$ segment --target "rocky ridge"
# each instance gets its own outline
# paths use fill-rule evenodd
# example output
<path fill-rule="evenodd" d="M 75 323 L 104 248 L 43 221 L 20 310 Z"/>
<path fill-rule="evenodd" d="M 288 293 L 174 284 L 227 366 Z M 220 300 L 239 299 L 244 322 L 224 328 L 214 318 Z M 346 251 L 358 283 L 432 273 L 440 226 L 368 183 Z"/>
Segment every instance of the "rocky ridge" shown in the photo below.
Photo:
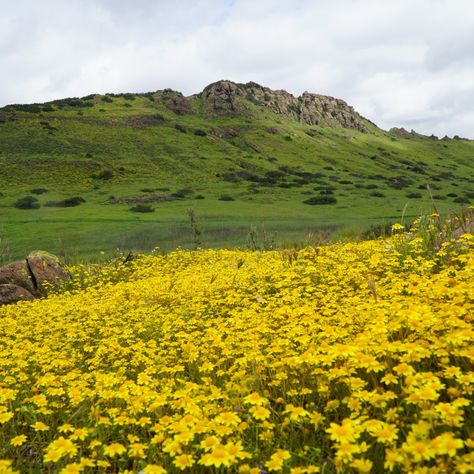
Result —
<path fill-rule="evenodd" d="M 317 125 L 333 127 L 340 127 L 357 130 L 364 133 L 368 131 L 365 119 L 343 100 L 328 96 L 306 92 L 297 98 L 285 90 L 273 90 L 253 82 L 242 84 L 235 83 L 231 81 L 223 80 L 208 85 L 199 95 L 195 96 L 203 99 L 204 107 L 204 115 L 209 118 L 214 117 L 237 116 L 251 113 L 250 103 L 267 109 L 274 113 L 307 125 Z"/>

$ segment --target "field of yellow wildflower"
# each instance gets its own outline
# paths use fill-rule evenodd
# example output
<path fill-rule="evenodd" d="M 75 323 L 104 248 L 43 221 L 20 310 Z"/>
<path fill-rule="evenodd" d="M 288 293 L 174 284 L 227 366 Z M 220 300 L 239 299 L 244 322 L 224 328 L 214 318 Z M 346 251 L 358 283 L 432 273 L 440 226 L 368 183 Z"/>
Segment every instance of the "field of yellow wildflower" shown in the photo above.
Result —
<path fill-rule="evenodd" d="M 404 237 L 292 250 L 257 252 L 233 250 L 177 251 L 167 255 L 151 254 L 124 264 L 72 269 L 74 278 L 67 290 L 37 301 L 0 308 L 0 473 L 162 473 L 166 472 L 305 473 L 363 472 L 474 473 L 474 341 L 473 318 L 474 284 L 474 243 L 469 233 L 431 253 L 423 252 L 419 238 L 401 242 Z"/>

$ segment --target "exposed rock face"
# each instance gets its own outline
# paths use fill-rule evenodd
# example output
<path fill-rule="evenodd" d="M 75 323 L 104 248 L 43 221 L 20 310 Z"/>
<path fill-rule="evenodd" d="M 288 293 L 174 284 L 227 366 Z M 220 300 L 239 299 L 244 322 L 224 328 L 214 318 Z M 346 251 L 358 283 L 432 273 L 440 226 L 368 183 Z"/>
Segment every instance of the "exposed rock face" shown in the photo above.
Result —
<path fill-rule="evenodd" d="M 0 284 L 0 306 L 3 305 L 14 303 L 21 301 L 29 301 L 34 299 L 33 294 L 24 288 L 20 286 L 13 284 Z"/>
<path fill-rule="evenodd" d="M 410 132 L 404 128 L 402 127 L 400 128 L 394 127 L 389 130 L 389 134 L 399 138 L 411 139 L 412 138 L 427 138 L 435 140 L 438 140 L 438 137 L 434 136 L 435 135 L 427 136 L 419 133 L 412 129 Z"/>
<path fill-rule="evenodd" d="M 11 263 L 0 268 L 0 305 L 7 304 L 22 300 L 28 300 L 45 295 L 48 287 L 57 285 L 69 277 L 68 273 L 57 257 L 46 252 L 36 251 L 28 255 L 25 260 Z"/>
<path fill-rule="evenodd" d="M 327 124 L 334 127 L 339 125 L 345 128 L 354 129 L 363 132 L 367 132 L 366 126 L 352 107 L 342 100 L 327 96 L 305 92 L 301 97 L 301 112 L 300 121 L 305 124 L 316 125 Z"/>
<path fill-rule="evenodd" d="M 193 114 L 193 111 L 189 104 L 189 100 L 180 93 L 171 97 L 165 101 L 165 105 L 168 109 L 172 111 L 178 115 L 186 115 Z"/>
<path fill-rule="evenodd" d="M 205 116 L 226 116 L 239 115 L 247 110 L 247 108 L 239 99 L 244 95 L 242 89 L 236 84 L 230 81 L 219 81 L 208 86 L 203 90 L 202 95 L 204 98 L 204 112 Z"/>
<path fill-rule="evenodd" d="M 271 90 L 270 88 L 261 86 L 253 81 L 243 85 L 246 92 L 246 99 L 258 105 L 262 105 L 269 109 L 274 113 L 288 117 L 296 120 L 300 120 L 299 113 L 300 105 L 299 100 L 285 90 Z"/>
<path fill-rule="evenodd" d="M 213 117 L 244 115 L 250 113 L 251 107 L 249 103 L 266 108 L 274 113 L 299 122 L 303 124 L 350 128 L 363 132 L 367 132 L 367 128 L 362 117 L 350 106 L 342 100 L 327 96 L 305 92 L 302 96 L 296 97 L 284 90 L 273 90 L 252 82 L 245 84 L 237 84 L 230 81 L 219 81 L 206 87 L 201 95 L 204 99 L 204 116 Z"/>

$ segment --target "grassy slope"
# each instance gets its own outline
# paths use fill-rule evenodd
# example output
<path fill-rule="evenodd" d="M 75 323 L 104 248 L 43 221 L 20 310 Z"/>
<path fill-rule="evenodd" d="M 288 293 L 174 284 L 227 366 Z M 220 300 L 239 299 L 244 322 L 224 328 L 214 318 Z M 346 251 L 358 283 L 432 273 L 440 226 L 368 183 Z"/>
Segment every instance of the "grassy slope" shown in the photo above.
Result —
<path fill-rule="evenodd" d="M 343 226 L 346 233 L 363 228 L 374 222 L 399 220 L 405 206 L 407 216 L 415 215 L 429 207 L 427 192 L 417 188 L 428 185 L 434 186 L 440 209 L 459 207 L 448 194 L 472 197 L 474 143 L 465 141 L 435 141 L 421 138 L 396 139 L 370 125 L 371 134 L 363 134 L 352 130 L 305 126 L 272 114 L 249 103 L 253 113 L 246 118 L 204 119 L 200 98 L 193 102 L 197 114 L 180 116 L 146 96 L 134 96 L 133 100 L 115 96 L 111 103 L 97 96 L 87 101 L 92 107 L 54 107 L 51 112 L 36 113 L 0 110 L 0 232 L 9 244 L 8 258 L 21 256 L 34 247 L 62 253 L 71 257 L 97 254 L 99 250 L 166 248 L 192 244 L 192 234 L 188 223 L 187 210 L 194 206 L 205 232 L 203 238 L 205 245 L 243 245 L 250 225 L 264 226 L 267 231 L 277 231 L 279 243 L 303 241 L 309 231 L 324 227 L 334 229 Z M 194 193 L 184 199 L 154 204 L 156 211 L 150 214 L 132 213 L 129 204 L 108 204 L 109 198 L 147 194 L 142 189 L 152 189 L 159 194 L 168 194 L 190 187 Z M 37 210 L 17 210 L 12 205 L 17 198 L 31 194 L 30 190 L 39 186 L 49 191 L 37 198 L 43 203 L 79 195 L 87 201 L 75 208 L 42 207 Z M 308 206 L 301 201 L 320 193 L 318 187 L 331 187 L 338 202 L 332 205 Z M 281 172 L 272 183 L 260 183 L 238 178 L 232 182 L 229 173 L 244 172 L 263 178 L 277 171 Z M 112 170 L 113 178 L 109 180 L 93 178 L 104 170 Z M 408 199 L 407 193 L 422 192 L 422 199 Z M 224 194 L 231 195 L 236 201 L 227 202 L 217 199 Z M 401 178 L 407 182 L 402 190 L 393 188 Z M 324 176 L 301 177 L 300 172 L 320 173 Z M 194 130 L 206 130 L 207 136 L 195 136 Z M 176 129 L 176 123 L 186 128 L 186 134 Z M 383 197 L 370 196 L 375 191 L 382 193 Z M 205 199 L 194 199 L 201 194 Z"/>

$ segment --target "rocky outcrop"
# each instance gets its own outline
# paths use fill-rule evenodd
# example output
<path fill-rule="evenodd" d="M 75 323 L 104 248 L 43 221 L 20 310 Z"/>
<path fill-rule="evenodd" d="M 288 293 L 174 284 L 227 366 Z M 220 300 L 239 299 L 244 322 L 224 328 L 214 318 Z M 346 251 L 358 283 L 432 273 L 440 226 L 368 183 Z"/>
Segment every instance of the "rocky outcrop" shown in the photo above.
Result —
<path fill-rule="evenodd" d="M 58 285 L 69 277 L 68 273 L 57 257 L 49 253 L 40 251 L 36 251 L 29 254 L 25 260 L 13 262 L 0 268 L 0 306 L 23 300 L 30 300 L 45 295 L 48 289 Z"/>
<path fill-rule="evenodd" d="M 398 127 L 394 127 L 389 130 L 389 134 L 398 138 L 410 139 L 413 138 L 428 138 L 432 140 L 438 140 L 438 137 L 437 137 L 433 135 L 429 136 L 421 134 L 412 129 L 410 132 L 404 128 L 403 127 L 397 128 Z"/>
<path fill-rule="evenodd" d="M 244 94 L 242 88 L 230 81 L 219 81 L 206 87 L 201 94 L 204 99 L 204 115 L 207 117 L 219 117 L 240 115 L 249 110 L 242 101 Z"/>
<path fill-rule="evenodd" d="M 267 109 L 274 113 L 307 125 L 316 125 L 354 129 L 363 132 L 367 132 L 367 127 L 363 118 L 350 106 L 342 100 L 327 96 L 305 92 L 302 96 L 296 97 L 284 90 L 273 90 L 253 82 L 239 84 L 229 81 L 219 81 L 206 87 L 200 95 L 204 100 L 204 116 L 209 117 L 221 117 L 249 115 L 253 105 Z"/>
<path fill-rule="evenodd" d="M 181 93 L 179 93 L 165 100 L 165 105 L 168 109 L 172 111 L 178 115 L 189 115 L 194 113 L 191 107 L 188 99 L 184 97 Z"/>
<path fill-rule="evenodd" d="M 345 128 L 358 130 L 362 132 L 367 132 L 367 128 L 362 119 L 356 111 L 344 101 L 333 97 L 306 92 L 300 97 L 301 105 L 300 122 L 310 125 L 327 125 L 335 127 L 339 125 Z"/>
<path fill-rule="evenodd" d="M 284 90 L 273 90 L 267 87 L 264 87 L 254 82 L 250 82 L 242 86 L 246 90 L 245 98 L 256 105 L 264 106 L 274 113 L 280 115 L 296 120 L 300 120 L 300 104 L 298 99 L 291 94 Z"/>

